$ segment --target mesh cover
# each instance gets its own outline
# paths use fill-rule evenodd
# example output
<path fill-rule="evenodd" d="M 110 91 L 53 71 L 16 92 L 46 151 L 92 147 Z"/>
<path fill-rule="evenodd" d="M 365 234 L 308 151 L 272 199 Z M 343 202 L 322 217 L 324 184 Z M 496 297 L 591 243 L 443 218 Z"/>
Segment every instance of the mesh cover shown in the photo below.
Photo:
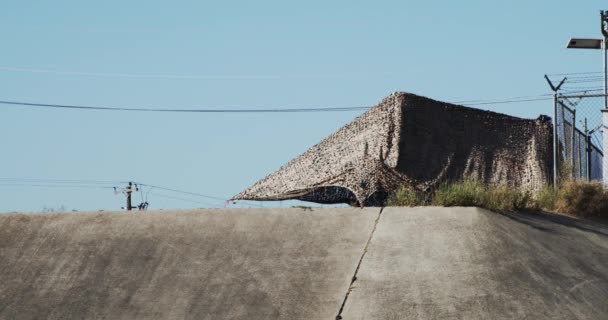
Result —
<path fill-rule="evenodd" d="M 398 92 L 391 95 L 374 107 L 299 156 L 237 195 L 233 200 L 278 200 L 295 199 L 323 203 L 355 203 L 367 206 L 384 205 L 390 192 L 403 185 L 418 191 L 427 191 L 437 187 L 441 182 L 458 180 L 467 177 L 477 178 L 486 183 L 501 183 L 530 190 L 537 190 L 550 181 L 552 157 L 552 128 L 548 117 L 543 116 L 536 120 L 523 119 L 437 101 L 407 93 Z"/>

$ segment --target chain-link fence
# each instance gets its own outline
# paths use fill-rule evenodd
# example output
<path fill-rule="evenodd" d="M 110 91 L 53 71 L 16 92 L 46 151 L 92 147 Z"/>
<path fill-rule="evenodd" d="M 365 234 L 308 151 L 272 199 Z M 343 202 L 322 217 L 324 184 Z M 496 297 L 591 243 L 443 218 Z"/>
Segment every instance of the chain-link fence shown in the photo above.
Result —
<path fill-rule="evenodd" d="M 603 139 L 602 122 L 602 110 L 604 106 L 604 95 L 594 94 L 584 94 L 580 95 L 558 95 L 556 102 L 556 124 L 557 142 L 555 146 L 557 150 L 556 155 L 558 175 L 558 179 L 572 178 L 586 180 L 602 180 L 602 162 L 603 156 L 602 143 Z"/>

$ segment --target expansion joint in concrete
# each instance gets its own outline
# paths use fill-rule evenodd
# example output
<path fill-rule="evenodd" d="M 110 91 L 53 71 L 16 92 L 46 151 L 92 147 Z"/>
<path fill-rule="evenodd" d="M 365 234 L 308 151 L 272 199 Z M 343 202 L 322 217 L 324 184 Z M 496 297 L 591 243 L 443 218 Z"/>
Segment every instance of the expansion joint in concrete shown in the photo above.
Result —
<path fill-rule="evenodd" d="M 364 247 L 363 252 L 359 260 L 350 283 L 349 287 L 346 293 L 340 308 L 337 317 L 336 315 L 336 320 L 341 320 L 342 316 L 341 315 L 343 311 L 349 296 L 354 287 L 354 284 L 357 279 L 357 275 L 366 254 L 369 246 L 376 230 L 382 214 L 384 207 L 381 207 L 372 229 L 365 246 Z"/>

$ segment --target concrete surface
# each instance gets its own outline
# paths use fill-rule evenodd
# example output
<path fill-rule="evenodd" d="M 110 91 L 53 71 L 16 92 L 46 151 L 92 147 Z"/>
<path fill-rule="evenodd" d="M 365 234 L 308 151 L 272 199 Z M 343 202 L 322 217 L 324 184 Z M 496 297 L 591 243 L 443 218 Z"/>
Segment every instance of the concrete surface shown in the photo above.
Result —
<path fill-rule="evenodd" d="M 318 319 L 334 319 L 337 313 L 380 209 L 312 209 L 225 209 L 227 210 L 162 211 L 139 213 L 76 213 L 31 215 L 0 215 L 0 319 Z"/>
<path fill-rule="evenodd" d="M 599 224 L 556 215 L 536 214 L 498 214 L 475 208 L 427 208 L 410 209 L 386 208 L 382 214 L 342 314 L 344 319 L 608 319 L 608 228 Z"/>
<path fill-rule="evenodd" d="M 498 214 L 475 208 L 371 208 L 365 209 L 224 209 L 181 211 L 151 211 L 143 213 L 0 214 L 0 319 L 335 319 L 338 314 L 344 319 L 608 319 L 608 228 L 603 224 L 556 215 L 538 214 Z"/>

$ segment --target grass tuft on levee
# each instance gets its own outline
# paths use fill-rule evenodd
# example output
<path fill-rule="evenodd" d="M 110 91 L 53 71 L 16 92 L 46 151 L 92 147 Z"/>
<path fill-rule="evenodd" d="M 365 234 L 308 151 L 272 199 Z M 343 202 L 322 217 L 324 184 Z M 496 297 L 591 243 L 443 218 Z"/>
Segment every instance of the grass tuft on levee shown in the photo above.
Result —
<path fill-rule="evenodd" d="M 608 192 L 600 182 L 584 182 L 573 180 L 563 183 L 557 192 L 556 200 L 554 206 L 556 211 L 583 217 L 600 217 L 598 216 L 608 217 Z"/>
<path fill-rule="evenodd" d="M 387 206 L 397 206 L 408 207 L 421 206 L 425 204 L 422 196 L 414 190 L 405 186 L 401 186 L 401 187 L 391 194 L 389 196 Z"/>
<path fill-rule="evenodd" d="M 400 188 L 389 196 L 388 206 L 420 206 L 429 205 L 450 207 L 455 206 L 474 206 L 496 211 L 554 211 L 582 217 L 608 217 L 608 192 L 601 183 L 572 180 L 562 182 L 556 190 L 553 186 L 546 186 L 535 193 L 510 186 L 493 184 L 486 185 L 474 179 L 466 179 L 461 181 L 441 184 L 434 192 L 421 193 L 405 186 Z"/>

